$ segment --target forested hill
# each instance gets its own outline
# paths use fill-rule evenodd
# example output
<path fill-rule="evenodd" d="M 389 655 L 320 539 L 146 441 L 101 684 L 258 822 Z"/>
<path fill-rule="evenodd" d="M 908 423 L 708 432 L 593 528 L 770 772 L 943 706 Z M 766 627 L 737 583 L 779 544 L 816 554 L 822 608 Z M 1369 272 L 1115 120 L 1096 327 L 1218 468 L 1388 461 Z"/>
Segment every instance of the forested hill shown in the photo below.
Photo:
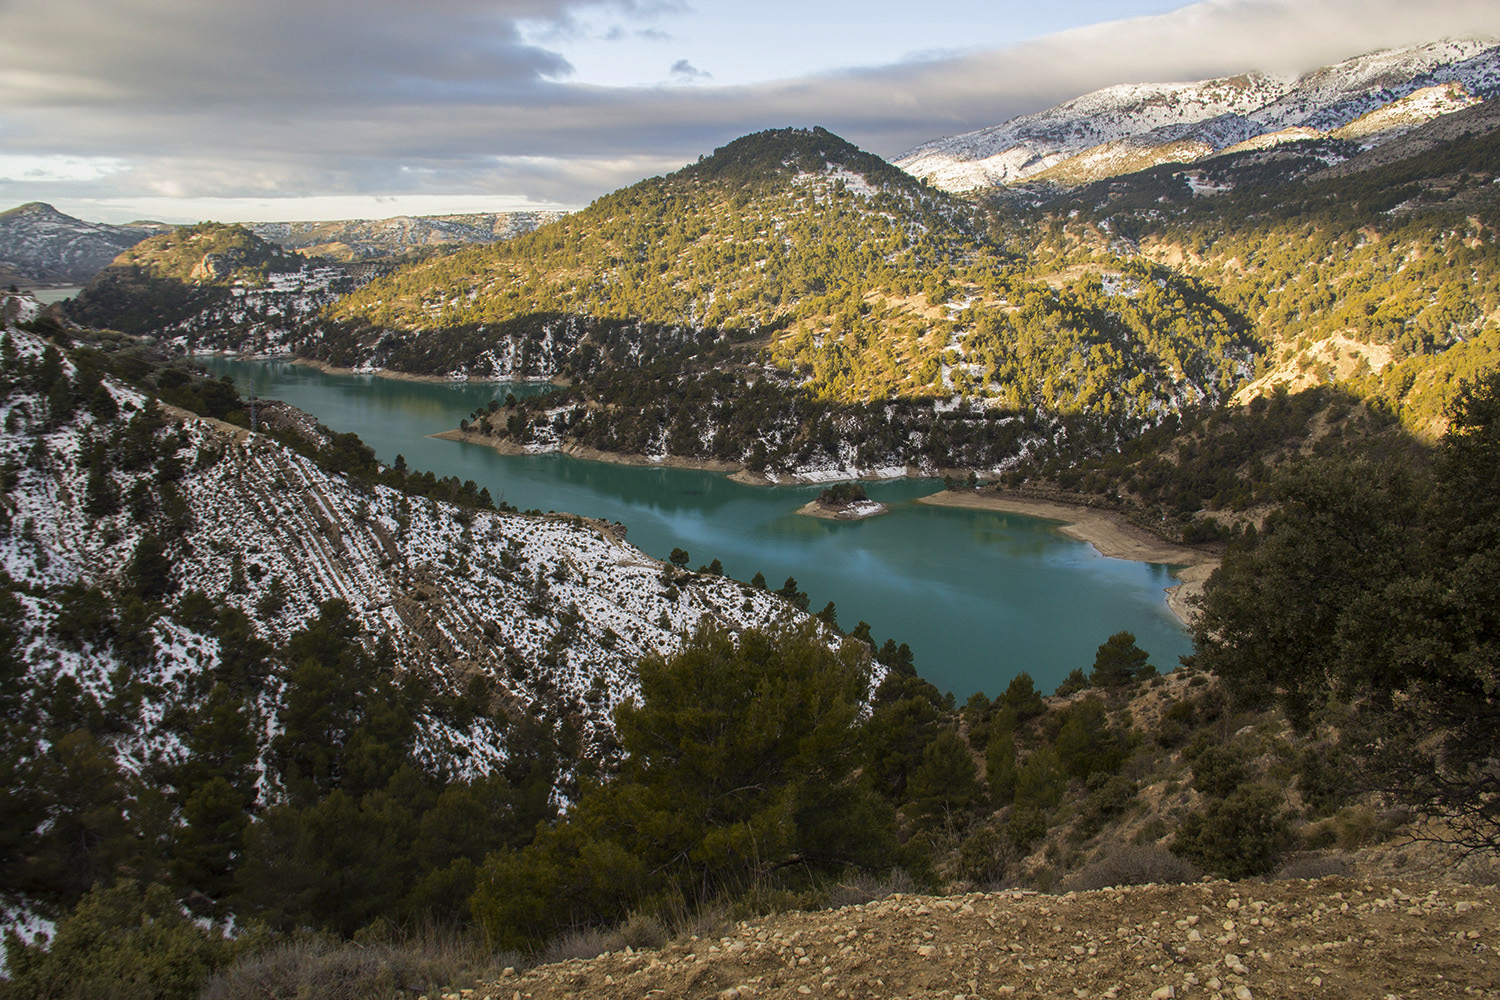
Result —
<path fill-rule="evenodd" d="M 1108 290 L 1092 284 L 1059 292 L 1028 278 L 1024 238 L 1004 239 L 974 207 L 926 186 L 822 129 L 785 129 L 745 136 L 681 171 L 615 192 L 569 218 L 510 243 L 465 252 L 406 268 L 343 299 L 331 314 L 350 326 L 343 334 L 325 333 L 314 353 L 333 364 L 372 363 L 413 371 L 575 378 L 745 341 L 770 350 L 745 359 L 771 363 L 809 393 L 844 404 L 896 396 L 976 395 L 1012 409 L 1152 411 L 1232 387 L 1249 352 L 1237 343 L 1233 320 L 1192 289 L 1149 269 Z"/>
<path fill-rule="evenodd" d="M 1201 281 L 1217 298 L 1252 323 L 1265 349 L 1259 380 L 1240 397 L 1326 385 L 1386 409 L 1415 431 L 1434 438 L 1461 380 L 1481 375 L 1500 362 L 1500 238 L 1500 101 L 1492 101 L 1409 133 L 1404 142 L 1411 155 L 1397 158 L 1385 147 L 1378 158 L 1353 156 L 1357 149 L 1323 142 L 1292 143 L 1275 152 L 1225 156 L 1188 167 L 1181 164 L 1086 188 L 1047 207 L 1057 226 L 1043 231 L 1064 259 L 1094 260 L 1099 251 L 1126 242 L 1140 255 Z"/>

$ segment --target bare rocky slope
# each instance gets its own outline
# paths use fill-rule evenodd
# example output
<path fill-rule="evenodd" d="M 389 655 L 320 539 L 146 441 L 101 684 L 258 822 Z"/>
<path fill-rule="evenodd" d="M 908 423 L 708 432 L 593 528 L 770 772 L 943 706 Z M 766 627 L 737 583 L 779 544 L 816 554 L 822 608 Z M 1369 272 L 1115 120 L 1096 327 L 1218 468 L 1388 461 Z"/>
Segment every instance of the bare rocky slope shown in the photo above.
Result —
<path fill-rule="evenodd" d="M 1500 996 L 1500 966 L 1495 949 L 1500 927 L 1500 889 L 1445 881 L 1338 877 L 1313 880 L 1138 886 L 1052 896 L 1015 890 L 932 898 L 900 895 L 834 910 L 790 913 L 714 928 L 662 948 L 619 952 L 511 973 L 461 995 L 477 1000 L 559 1000 L 563 998 L 714 997 L 723 998 L 1027 998 L 1235 998 L 1467 998 Z"/>

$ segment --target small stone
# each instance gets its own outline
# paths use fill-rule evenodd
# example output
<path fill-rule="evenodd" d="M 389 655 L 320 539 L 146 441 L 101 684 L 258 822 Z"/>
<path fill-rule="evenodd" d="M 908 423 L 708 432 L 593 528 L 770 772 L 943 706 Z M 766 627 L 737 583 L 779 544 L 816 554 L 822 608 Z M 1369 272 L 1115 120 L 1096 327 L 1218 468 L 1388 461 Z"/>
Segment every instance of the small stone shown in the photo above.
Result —
<path fill-rule="evenodd" d="M 1173 1000 L 1176 996 L 1175 987 L 1168 985 L 1156 989 L 1151 995 L 1151 1000 Z"/>
<path fill-rule="evenodd" d="M 1236 1000 L 1253 1000 L 1253 996 L 1251 990 L 1246 986 L 1240 985 L 1235 987 L 1234 994 Z"/>

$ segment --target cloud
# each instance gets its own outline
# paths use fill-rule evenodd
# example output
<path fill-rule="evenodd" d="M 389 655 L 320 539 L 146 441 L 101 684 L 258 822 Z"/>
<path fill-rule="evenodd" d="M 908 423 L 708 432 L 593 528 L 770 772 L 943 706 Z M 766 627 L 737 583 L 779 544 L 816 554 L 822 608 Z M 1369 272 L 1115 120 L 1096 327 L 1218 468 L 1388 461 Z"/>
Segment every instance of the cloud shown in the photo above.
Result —
<path fill-rule="evenodd" d="M 680 166 L 740 135 L 768 127 L 822 125 L 877 153 L 891 156 L 927 139 L 989 126 L 1114 83 L 1197 79 L 1258 69 L 1301 71 L 1379 48 L 1473 33 L 1500 35 L 1500 3 L 1473 0 L 1209 0 L 1162 14 L 1067 31 L 1000 50 L 959 55 L 935 53 L 897 63 L 746 86 L 715 86 L 685 58 L 670 73 L 692 87 L 605 88 L 571 82 L 567 61 L 540 42 L 536 24 L 565 30 L 602 11 L 641 23 L 683 9 L 675 4 L 589 0 L 276 0 L 223 4 L 192 0 L 8 0 L 0 5 L 0 130 L 6 154 L 70 166 L 40 188 L 19 177 L 0 178 L 0 196 L 15 201 L 63 190 L 75 197 L 503 194 L 574 206 L 641 177 Z"/>
<path fill-rule="evenodd" d="M 671 76 L 681 82 L 694 82 L 713 78 L 712 74 L 694 67 L 686 58 L 676 60 L 672 65 L 669 71 Z"/>

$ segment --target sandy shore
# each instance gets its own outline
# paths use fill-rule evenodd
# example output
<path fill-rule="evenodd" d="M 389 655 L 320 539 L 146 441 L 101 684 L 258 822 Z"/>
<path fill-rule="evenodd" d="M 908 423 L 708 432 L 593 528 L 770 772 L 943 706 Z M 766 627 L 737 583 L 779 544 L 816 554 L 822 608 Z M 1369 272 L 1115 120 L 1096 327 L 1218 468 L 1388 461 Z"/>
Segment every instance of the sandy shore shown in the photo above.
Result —
<path fill-rule="evenodd" d="M 1180 582 L 1166 591 L 1168 607 L 1185 624 L 1190 624 L 1194 613 L 1191 600 L 1202 592 L 1204 583 L 1221 562 L 1217 556 L 1201 550 L 1173 544 L 1154 535 L 1116 514 L 1087 507 L 1001 494 L 946 490 L 920 499 L 917 503 L 997 511 L 1059 521 L 1058 530 L 1065 535 L 1090 544 L 1103 556 L 1182 567 L 1172 573 Z"/>

